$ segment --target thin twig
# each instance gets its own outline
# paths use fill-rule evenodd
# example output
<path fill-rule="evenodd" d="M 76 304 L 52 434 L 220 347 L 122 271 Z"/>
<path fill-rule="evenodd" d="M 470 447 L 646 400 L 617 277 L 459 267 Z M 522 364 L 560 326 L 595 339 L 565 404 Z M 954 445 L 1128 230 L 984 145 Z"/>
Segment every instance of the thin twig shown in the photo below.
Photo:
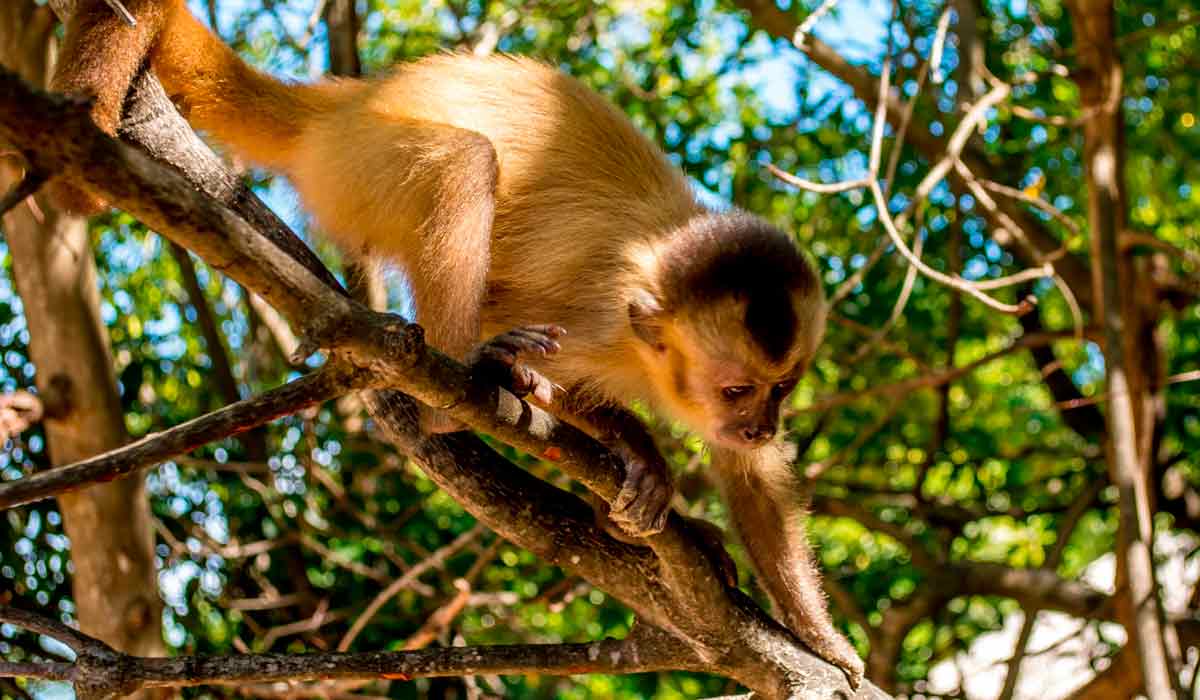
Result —
<path fill-rule="evenodd" d="M 918 100 L 930 73 L 931 67 L 939 62 L 946 36 L 950 14 L 949 7 L 943 13 L 939 21 L 930 58 L 923 63 L 918 73 L 916 89 L 904 107 L 889 156 L 888 166 L 884 174 L 885 186 L 885 193 L 890 193 L 903 149 L 907 133 Z"/>
<path fill-rule="evenodd" d="M 978 100 L 969 110 L 952 134 L 948 141 L 944 155 L 929 171 L 917 186 L 908 209 L 897 218 L 897 226 L 902 228 L 906 224 L 909 213 L 929 196 L 935 186 L 945 179 L 953 165 L 960 158 L 970 136 L 977 128 L 986 123 L 987 112 L 1006 98 L 1010 93 L 1010 89 L 1005 83 L 995 87 Z"/>
<path fill-rule="evenodd" d="M 1082 493 L 1076 499 L 1066 514 L 1059 528 L 1055 543 L 1040 568 L 1046 571 L 1054 571 L 1060 563 L 1069 540 L 1082 518 L 1107 484 L 1101 480 L 1096 480 Z M 1009 661 L 1007 675 L 999 700 L 1011 700 L 1015 691 L 1021 663 L 1026 654 L 1026 648 L 1035 626 L 1037 617 L 1040 610 L 1036 607 L 1025 610 L 1025 615 L 1013 655 Z"/>
<path fill-rule="evenodd" d="M 936 29 L 935 38 L 931 50 L 928 65 L 932 67 L 933 73 L 933 82 L 936 84 L 943 82 L 944 78 L 940 68 L 945 41 L 948 31 L 951 16 L 950 7 L 947 7 L 942 13 L 938 21 Z"/>
<path fill-rule="evenodd" d="M 483 525 L 479 524 L 436 551 L 393 581 L 375 597 L 363 612 L 356 619 L 352 626 L 338 643 L 337 650 L 343 652 L 348 650 L 358 635 L 385 604 L 392 598 L 431 568 L 442 565 L 444 561 L 475 540 L 487 530 Z"/>
<path fill-rule="evenodd" d="M 793 44 L 798 47 L 802 47 L 808 34 L 812 31 L 818 21 L 836 6 L 838 0 L 825 0 L 822 4 L 805 18 L 797 28 L 793 38 Z"/>
<path fill-rule="evenodd" d="M 206 444 L 264 424 L 310 405 L 319 403 L 371 384 L 371 373 L 334 365 L 302 377 L 288 384 L 146 437 L 123 447 L 68 465 L 37 473 L 25 478 L 0 484 L 0 510 L 56 496 L 66 491 L 125 476 Z"/>
<path fill-rule="evenodd" d="M 875 248 L 862 266 L 843 282 L 838 287 L 828 300 L 827 305 L 831 308 L 849 295 L 861 282 L 863 278 L 881 258 L 883 254 L 890 245 L 890 240 L 886 237 L 881 237 Z"/>
<path fill-rule="evenodd" d="M 1200 23 L 1200 15 L 1193 16 L 1186 8 L 1180 11 L 1180 17 L 1175 21 L 1140 29 L 1116 38 L 1114 43 L 1118 48 L 1123 49 L 1153 36 L 1163 34 L 1168 34 Z"/>
<path fill-rule="evenodd" d="M 821 194 L 834 194 L 863 188 L 867 186 L 868 182 L 865 178 L 831 183 L 821 183 L 805 179 L 783 170 L 773 164 L 769 163 L 765 166 L 774 175 L 785 182 L 803 190 Z"/>
<path fill-rule="evenodd" d="M 1094 405 L 1106 401 L 1109 396 L 1108 392 L 1103 392 L 1090 397 L 1075 399 L 1059 402 L 1056 405 L 1059 409 L 1066 410 L 1078 409 L 1086 406 Z M 1200 370 L 1194 370 L 1169 376 L 1163 380 L 1164 385 L 1170 385 L 1195 381 L 1200 381 Z"/>
<path fill-rule="evenodd" d="M 1075 235 L 1081 235 L 1081 230 L 1078 224 L 1058 208 L 1039 197 L 1030 196 L 1024 191 L 984 178 L 977 178 L 983 187 L 991 191 L 1028 204 L 1044 212 L 1066 227 Z"/>
<path fill-rule="evenodd" d="M 901 290 L 886 321 L 873 332 L 866 342 L 862 343 L 849 360 L 849 364 L 853 365 L 868 355 L 886 336 L 889 331 L 900 319 L 914 289 L 918 271 L 915 266 L 907 267 Z M 920 235 L 921 224 L 919 220 L 914 230 L 918 233 L 913 248 L 914 253 L 919 259 L 922 255 L 926 237 Z"/>
<path fill-rule="evenodd" d="M 137 21 L 130 11 L 118 0 L 105 0 L 106 4 L 131 27 L 136 27 Z"/>
<path fill-rule="evenodd" d="M 1031 310 L 1033 306 L 1032 300 L 1027 299 L 1015 304 L 1007 304 L 996 299 L 979 290 L 970 282 L 959 277 L 952 277 L 936 270 L 923 263 L 904 242 L 891 217 L 882 191 L 877 182 L 871 182 L 869 188 L 875 200 L 878 213 L 886 231 L 891 238 L 893 243 L 908 262 L 918 268 L 922 274 L 946 286 L 963 292 L 980 301 L 990 308 L 1012 315 L 1021 315 Z"/>

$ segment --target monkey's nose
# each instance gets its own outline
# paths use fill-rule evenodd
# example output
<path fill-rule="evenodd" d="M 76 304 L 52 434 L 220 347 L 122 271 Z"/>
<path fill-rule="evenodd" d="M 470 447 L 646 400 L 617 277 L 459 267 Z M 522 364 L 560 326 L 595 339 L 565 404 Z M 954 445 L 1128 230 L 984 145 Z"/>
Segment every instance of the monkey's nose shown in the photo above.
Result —
<path fill-rule="evenodd" d="M 756 444 L 765 442 L 773 436 L 774 432 L 773 428 L 760 426 L 758 427 L 746 427 L 742 429 L 741 436 L 746 442 Z"/>

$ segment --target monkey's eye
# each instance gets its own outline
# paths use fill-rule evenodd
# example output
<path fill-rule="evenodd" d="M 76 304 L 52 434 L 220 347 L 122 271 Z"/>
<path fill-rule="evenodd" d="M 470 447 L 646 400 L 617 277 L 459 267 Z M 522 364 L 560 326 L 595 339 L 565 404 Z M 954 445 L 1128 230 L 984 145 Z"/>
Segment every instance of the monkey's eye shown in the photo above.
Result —
<path fill-rule="evenodd" d="M 721 392 L 723 397 L 727 400 L 733 401 L 753 393 L 754 387 L 750 385 L 737 385 L 735 386 L 729 386 L 722 388 Z"/>

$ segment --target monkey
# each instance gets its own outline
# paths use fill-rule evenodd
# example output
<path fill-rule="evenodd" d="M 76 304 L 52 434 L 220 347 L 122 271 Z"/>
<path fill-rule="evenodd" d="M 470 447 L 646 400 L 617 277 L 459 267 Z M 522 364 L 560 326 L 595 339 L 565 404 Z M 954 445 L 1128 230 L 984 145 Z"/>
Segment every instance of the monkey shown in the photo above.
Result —
<path fill-rule="evenodd" d="M 396 264 L 406 273 L 415 313 L 431 346 L 477 368 L 491 368 L 510 389 L 533 398 L 613 449 L 626 463 L 626 479 L 607 516 L 617 532 L 636 539 L 662 531 L 673 494 L 669 470 L 650 433 L 630 409 L 637 402 L 696 431 L 708 444 L 714 474 L 734 526 L 782 623 L 820 656 L 844 670 L 856 688 L 863 676 L 864 662 L 831 622 L 809 546 L 788 444 L 779 433 L 781 407 L 811 362 L 824 335 L 826 310 L 820 278 L 791 236 L 742 210 L 711 210 L 698 200 L 686 176 L 614 106 L 576 79 L 531 58 L 446 53 L 396 66 L 383 77 L 288 84 L 251 67 L 188 11 L 185 0 L 124 0 L 138 23 L 129 27 L 100 0 L 79 0 L 68 24 L 52 89 L 90 97 L 95 124 L 115 135 L 124 93 L 145 60 L 192 126 L 248 161 L 287 177 L 321 230 L 343 249 Z M 60 182 L 54 196 L 83 211 L 104 205 L 83 184 Z M 433 433 L 463 428 L 432 409 L 422 422 Z"/>

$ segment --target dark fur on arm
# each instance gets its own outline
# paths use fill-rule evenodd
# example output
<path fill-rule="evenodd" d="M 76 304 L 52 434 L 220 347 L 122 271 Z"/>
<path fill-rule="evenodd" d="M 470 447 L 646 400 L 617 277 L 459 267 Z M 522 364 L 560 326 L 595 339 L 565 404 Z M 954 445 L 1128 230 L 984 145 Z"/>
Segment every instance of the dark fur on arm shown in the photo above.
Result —
<path fill-rule="evenodd" d="M 760 582 L 773 602 L 780 621 L 817 654 L 846 671 L 855 687 L 861 683 L 865 668 L 864 663 L 844 636 L 835 629 L 828 611 L 818 571 L 808 543 L 804 522 L 806 514 L 798 499 L 799 490 L 786 445 L 778 441 L 758 450 L 739 452 L 713 449 L 713 467 L 722 489 L 732 522 L 758 573 Z"/>

